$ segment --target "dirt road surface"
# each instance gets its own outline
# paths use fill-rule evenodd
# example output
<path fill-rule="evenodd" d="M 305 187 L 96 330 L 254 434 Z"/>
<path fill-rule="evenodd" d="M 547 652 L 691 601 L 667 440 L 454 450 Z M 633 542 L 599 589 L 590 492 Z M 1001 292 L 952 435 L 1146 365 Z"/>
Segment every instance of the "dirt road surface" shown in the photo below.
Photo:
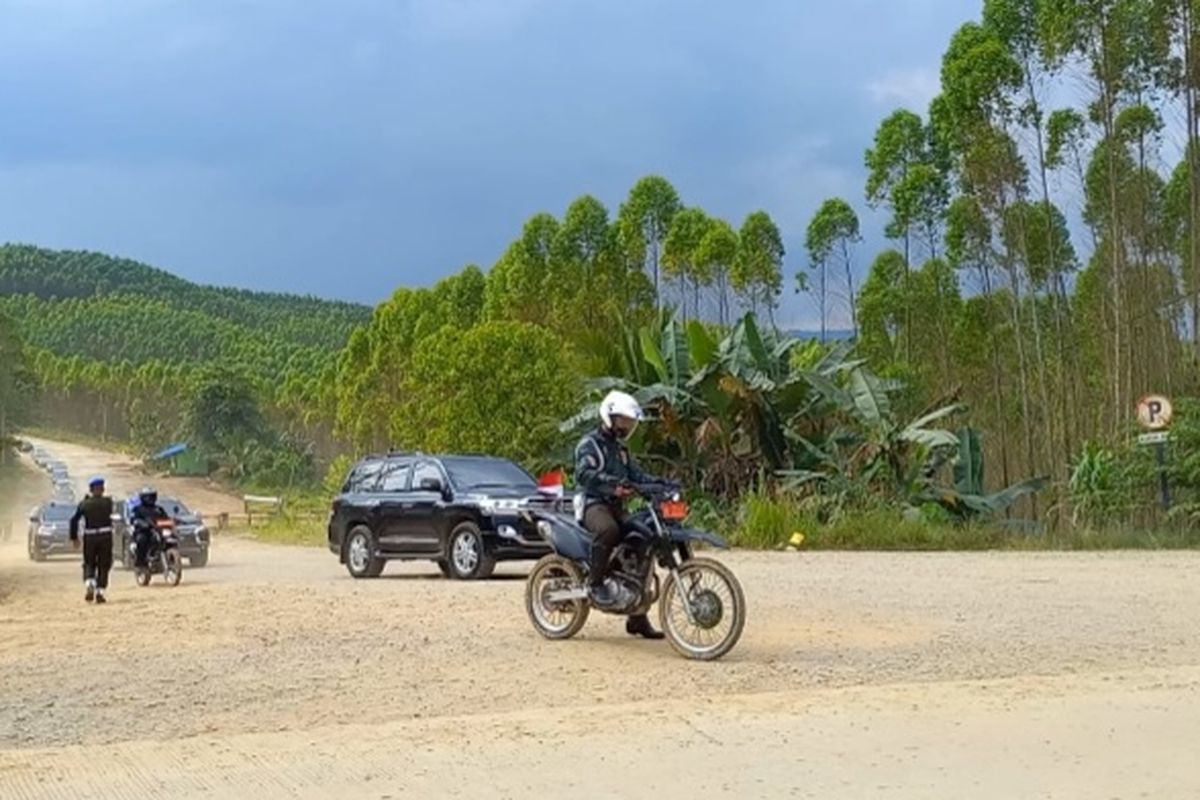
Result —
<path fill-rule="evenodd" d="M 217 538 L 209 568 L 186 571 L 182 586 L 137 588 L 129 572 L 115 570 L 110 605 L 84 605 L 77 561 L 28 562 L 21 525 L 0 556 L 0 799 L 143 798 L 653 797 L 948 798 L 1200 798 L 1200 768 L 1193 754 L 1200 737 L 1200 554 L 1190 552 L 1085 554 L 731 554 L 724 557 L 744 582 L 750 615 L 742 643 L 727 659 L 713 664 L 686 663 L 663 644 L 625 638 L 619 620 L 595 615 L 579 638 L 557 644 L 537 638 L 523 614 L 523 564 L 483 583 L 449 583 L 430 564 L 391 565 L 379 581 L 354 581 L 326 551 Z M 135 485 L 142 480 L 121 458 L 83 448 L 52 445 L 79 477 L 98 470 Z M 25 499 L 2 512 L 19 519 L 36 500 L 42 478 L 30 476 Z M 180 485 L 181 496 L 210 512 L 229 497 L 191 498 Z"/>

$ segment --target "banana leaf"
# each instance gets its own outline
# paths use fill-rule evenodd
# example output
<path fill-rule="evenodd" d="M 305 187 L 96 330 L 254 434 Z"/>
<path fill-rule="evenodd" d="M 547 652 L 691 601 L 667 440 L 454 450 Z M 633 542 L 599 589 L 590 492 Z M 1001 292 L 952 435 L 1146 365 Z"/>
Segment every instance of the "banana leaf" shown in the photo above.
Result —
<path fill-rule="evenodd" d="M 664 383 L 669 381 L 669 375 L 664 358 L 649 329 L 643 328 L 640 332 L 640 342 L 643 358 L 655 370 L 657 380 Z"/>
<path fill-rule="evenodd" d="M 956 488 L 961 494 L 982 494 L 984 485 L 984 463 L 979 432 L 973 428 L 965 427 L 959 430 L 959 449 L 953 470 Z"/>
<path fill-rule="evenodd" d="M 850 372 L 850 391 L 859 416 L 864 422 L 873 427 L 878 427 L 886 423 L 890 416 L 890 403 L 882 381 L 866 369 L 860 368 Z"/>
<path fill-rule="evenodd" d="M 999 515 L 1022 497 L 1044 489 L 1049 483 L 1048 477 L 1042 476 L 1025 480 L 990 495 L 971 494 L 961 493 L 954 489 L 935 487 L 922 495 L 923 499 L 939 503 L 960 517 Z"/>
<path fill-rule="evenodd" d="M 688 343 L 681 326 L 673 320 L 665 329 L 663 333 L 662 351 L 664 358 L 668 382 L 675 386 L 683 386 L 689 379 L 691 370 Z"/>
<path fill-rule="evenodd" d="M 694 379 L 696 372 L 706 369 L 716 361 L 718 353 L 718 342 L 714 340 L 705 327 L 698 320 L 693 320 L 688 324 L 687 336 Z"/>

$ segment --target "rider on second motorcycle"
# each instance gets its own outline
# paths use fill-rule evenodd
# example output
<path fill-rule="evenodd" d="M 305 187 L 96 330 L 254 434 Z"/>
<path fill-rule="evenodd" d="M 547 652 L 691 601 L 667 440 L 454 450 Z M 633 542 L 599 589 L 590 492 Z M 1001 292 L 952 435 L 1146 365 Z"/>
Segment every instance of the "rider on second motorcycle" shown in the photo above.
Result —
<path fill-rule="evenodd" d="M 575 450 L 575 482 L 583 497 L 583 525 L 593 536 L 589 573 L 589 594 L 593 603 L 599 608 L 610 607 L 616 602 L 615 586 L 608 578 L 610 555 L 624 535 L 623 525 L 626 519 L 625 500 L 634 494 L 630 484 L 653 482 L 657 479 L 644 472 L 632 458 L 625 442 L 633 433 L 643 416 L 642 410 L 635 398 L 624 392 L 612 391 L 602 400 L 599 411 L 601 426 L 582 437 Z M 660 640 L 664 635 L 652 627 L 645 613 L 628 617 L 626 625 L 627 634 Z"/>
<path fill-rule="evenodd" d="M 157 522 L 170 516 L 157 504 L 158 496 L 155 488 L 147 486 L 140 490 L 137 498 L 138 502 L 131 512 L 130 519 L 133 529 L 133 538 L 135 545 L 135 565 L 140 568 L 146 568 L 150 548 L 156 535 Z"/>

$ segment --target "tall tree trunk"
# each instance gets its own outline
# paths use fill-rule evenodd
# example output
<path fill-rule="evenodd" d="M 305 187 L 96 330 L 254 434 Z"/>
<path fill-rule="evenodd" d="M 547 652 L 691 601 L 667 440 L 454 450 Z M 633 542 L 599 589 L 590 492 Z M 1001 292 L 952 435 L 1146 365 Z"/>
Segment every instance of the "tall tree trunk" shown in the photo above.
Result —
<path fill-rule="evenodd" d="M 1061 272 L 1064 265 L 1057 264 L 1057 249 L 1052 246 L 1049 251 L 1047 270 L 1055 333 L 1055 341 L 1060 372 L 1057 392 L 1058 426 L 1051 425 L 1050 438 L 1054 436 L 1054 428 L 1058 427 L 1062 464 L 1072 457 L 1074 444 L 1071 436 L 1069 389 L 1072 383 L 1067 374 L 1071 367 L 1066 354 L 1063 318 L 1064 309 L 1068 308 Z M 1047 240 L 1054 244 L 1055 230 L 1049 186 L 1041 105 L 1034 83 L 1033 66 L 1027 53 L 1024 58 L 1025 87 L 1032 114 L 1038 170 Z M 1035 329 L 1039 332 L 1038 351 L 1040 364 L 1044 366 L 1045 361 L 1040 342 L 1040 323 L 1035 316 Z M 1059 523 L 1064 521 L 1065 506 L 1059 516 Z M 1048 405 L 1045 412 L 1053 417 Z M 1057 476 L 1058 470 L 1051 472 Z"/>
<path fill-rule="evenodd" d="M 843 237 L 842 244 L 842 250 L 848 296 L 848 301 L 851 318 L 853 335 L 856 341 L 858 337 L 858 328 L 856 302 L 856 297 L 851 263 L 847 241 Z"/>
<path fill-rule="evenodd" d="M 1185 265 L 1190 273 L 1190 287 L 1192 362 L 1194 367 L 1200 354 L 1200 121 L 1197 116 L 1198 85 L 1200 81 L 1196 75 L 1195 52 L 1195 22 L 1191 0 L 1180 2 L 1184 77 L 1183 95 L 1187 130 L 1185 155 L 1189 169 L 1189 221 L 1187 227 L 1189 264 Z"/>
<path fill-rule="evenodd" d="M 827 340 L 827 285 L 826 281 L 827 275 L 826 262 L 822 261 L 820 268 L 820 319 L 821 341 L 824 344 Z"/>
<path fill-rule="evenodd" d="M 1000 436 L 1001 476 L 1002 486 L 1011 485 L 1008 450 L 1009 436 L 1007 418 L 1007 411 L 998 348 L 997 337 L 993 335 L 988 337 L 993 389 L 992 393 L 995 417 L 999 428 Z M 993 317 L 993 292 L 989 265 L 983 262 L 980 266 L 986 305 L 985 323 L 989 331 L 994 330 Z"/>
<path fill-rule="evenodd" d="M 1024 333 L 1020 305 L 1021 292 L 1019 271 L 1017 270 L 1013 254 L 1006 252 L 1004 265 L 1009 274 L 1011 290 L 1011 307 L 1014 335 L 1018 358 L 1018 366 L 1022 413 L 1026 455 L 1026 470 L 1034 474 L 1038 472 L 1038 463 L 1034 441 L 1034 416 L 1031 410 L 1027 359 L 1025 351 Z M 1036 497 L 1033 497 L 1032 516 L 1036 521 L 1038 515 Z M 1001 218 L 1004 218 L 1004 201 L 1001 200 Z"/>

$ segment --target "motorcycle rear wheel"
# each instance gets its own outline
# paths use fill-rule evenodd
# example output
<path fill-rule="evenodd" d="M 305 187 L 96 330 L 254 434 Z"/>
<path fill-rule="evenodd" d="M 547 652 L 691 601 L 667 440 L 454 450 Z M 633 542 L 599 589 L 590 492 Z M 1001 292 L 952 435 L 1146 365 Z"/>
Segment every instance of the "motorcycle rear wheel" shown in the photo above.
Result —
<path fill-rule="evenodd" d="M 692 558 L 682 564 L 677 571 L 666 578 L 659 600 L 660 625 L 672 647 L 681 655 L 692 660 L 715 660 L 727 654 L 737 643 L 744 629 L 746 613 L 744 594 L 736 576 L 721 562 L 708 558 Z M 691 606 L 690 615 L 685 603 Z"/>
<path fill-rule="evenodd" d="M 177 550 L 171 549 L 165 553 L 164 560 L 164 578 L 168 585 L 173 586 L 178 586 L 182 578 L 182 560 Z"/>
<path fill-rule="evenodd" d="M 590 606 L 586 599 L 582 599 L 556 603 L 551 603 L 545 598 L 548 592 L 557 589 L 582 587 L 584 582 L 582 571 L 572 562 L 558 555 L 552 554 L 543 557 L 535 565 L 528 576 L 525 596 L 527 613 L 533 626 L 543 637 L 553 640 L 563 640 L 573 637 L 582 629 L 588 618 Z"/>

